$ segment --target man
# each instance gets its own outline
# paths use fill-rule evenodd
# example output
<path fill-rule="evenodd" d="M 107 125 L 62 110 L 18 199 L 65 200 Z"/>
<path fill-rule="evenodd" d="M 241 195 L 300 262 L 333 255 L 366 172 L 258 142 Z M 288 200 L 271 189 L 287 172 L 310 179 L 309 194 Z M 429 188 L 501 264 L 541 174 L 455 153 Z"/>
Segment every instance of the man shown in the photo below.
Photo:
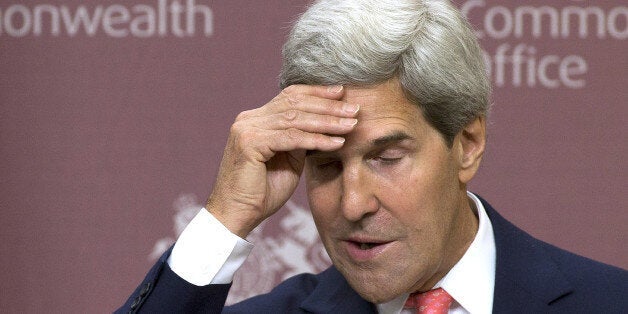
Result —
<path fill-rule="evenodd" d="M 571 254 L 532 238 L 503 219 L 485 202 L 465 189 L 478 169 L 486 145 L 486 123 L 490 89 L 480 48 L 465 19 L 446 1 L 326 1 L 315 2 L 296 23 L 283 50 L 282 92 L 262 107 L 241 113 L 232 126 L 214 189 L 207 203 L 182 234 L 175 246 L 157 263 L 120 311 L 160 312 L 299 313 L 401 313 L 407 299 L 422 307 L 437 306 L 452 313 L 526 312 L 623 312 L 628 305 L 628 272 Z M 275 213 L 293 193 L 304 171 L 310 208 L 320 235 L 334 266 L 319 275 L 304 274 L 288 280 L 271 292 L 223 309 L 231 280 L 252 246 L 243 240 L 262 221 Z M 434 304 L 424 304 L 424 300 L 438 298 Z"/>

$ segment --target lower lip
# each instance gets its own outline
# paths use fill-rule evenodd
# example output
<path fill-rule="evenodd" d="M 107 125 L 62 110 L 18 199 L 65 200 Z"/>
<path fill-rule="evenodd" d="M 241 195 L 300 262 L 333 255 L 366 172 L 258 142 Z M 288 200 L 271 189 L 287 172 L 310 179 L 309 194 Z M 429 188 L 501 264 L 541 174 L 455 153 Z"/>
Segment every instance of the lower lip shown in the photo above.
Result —
<path fill-rule="evenodd" d="M 369 249 L 361 249 L 359 245 L 354 242 L 344 241 L 343 243 L 346 250 L 350 258 L 358 262 L 363 262 L 375 259 L 378 256 L 391 245 L 392 242 L 385 243 L 377 245 Z"/>

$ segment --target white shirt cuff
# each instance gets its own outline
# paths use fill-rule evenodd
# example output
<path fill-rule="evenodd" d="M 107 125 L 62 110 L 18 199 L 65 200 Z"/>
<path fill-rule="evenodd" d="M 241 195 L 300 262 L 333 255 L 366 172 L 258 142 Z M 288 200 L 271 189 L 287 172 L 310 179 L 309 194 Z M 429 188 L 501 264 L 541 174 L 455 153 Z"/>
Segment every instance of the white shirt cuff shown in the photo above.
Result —
<path fill-rule="evenodd" d="M 203 207 L 192 220 L 180 235 L 167 261 L 170 267 L 178 276 L 192 284 L 199 286 L 204 286 L 210 284 L 226 284 L 231 282 L 235 273 L 241 266 L 253 248 L 252 244 L 232 233 Z"/>

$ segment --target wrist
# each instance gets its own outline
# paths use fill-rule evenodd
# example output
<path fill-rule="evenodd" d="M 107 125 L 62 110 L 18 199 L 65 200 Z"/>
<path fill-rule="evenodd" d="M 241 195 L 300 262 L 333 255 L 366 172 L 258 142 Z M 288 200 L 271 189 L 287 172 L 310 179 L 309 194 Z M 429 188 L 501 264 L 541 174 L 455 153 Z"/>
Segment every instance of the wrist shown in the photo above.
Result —
<path fill-rule="evenodd" d="M 236 205 L 221 205 L 215 204 L 209 200 L 205 208 L 210 213 L 224 226 L 232 233 L 243 239 L 245 239 L 252 230 L 263 221 L 257 214 L 251 214 L 250 211 L 238 210 Z"/>

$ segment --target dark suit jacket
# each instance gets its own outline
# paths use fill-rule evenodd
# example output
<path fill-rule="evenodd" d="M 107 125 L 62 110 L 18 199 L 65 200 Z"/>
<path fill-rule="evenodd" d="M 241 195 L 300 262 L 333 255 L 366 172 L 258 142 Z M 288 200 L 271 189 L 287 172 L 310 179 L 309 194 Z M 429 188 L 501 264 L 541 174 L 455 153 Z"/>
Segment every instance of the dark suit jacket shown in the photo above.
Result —
<path fill-rule="evenodd" d="M 496 245 L 496 268 L 493 313 L 628 313 L 628 271 L 600 263 L 568 252 L 536 239 L 519 229 L 499 215 L 486 201 L 482 200 L 493 227 Z M 269 293 L 251 298 L 235 305 L 223 308 L 230 285 L 212 285 L 197 287 L 186 282 L 170 270 L 166 262 L 168 251 L 150 271 L 142 283 L 118 312 L 123 313 L 136 311 L 150 313 L 247 313 L 376 313 L 375 306 L 361 298 L 348 284 L 344 278 L 333 266 L 318 275 L 302 274 L 286 280 Z"/>

